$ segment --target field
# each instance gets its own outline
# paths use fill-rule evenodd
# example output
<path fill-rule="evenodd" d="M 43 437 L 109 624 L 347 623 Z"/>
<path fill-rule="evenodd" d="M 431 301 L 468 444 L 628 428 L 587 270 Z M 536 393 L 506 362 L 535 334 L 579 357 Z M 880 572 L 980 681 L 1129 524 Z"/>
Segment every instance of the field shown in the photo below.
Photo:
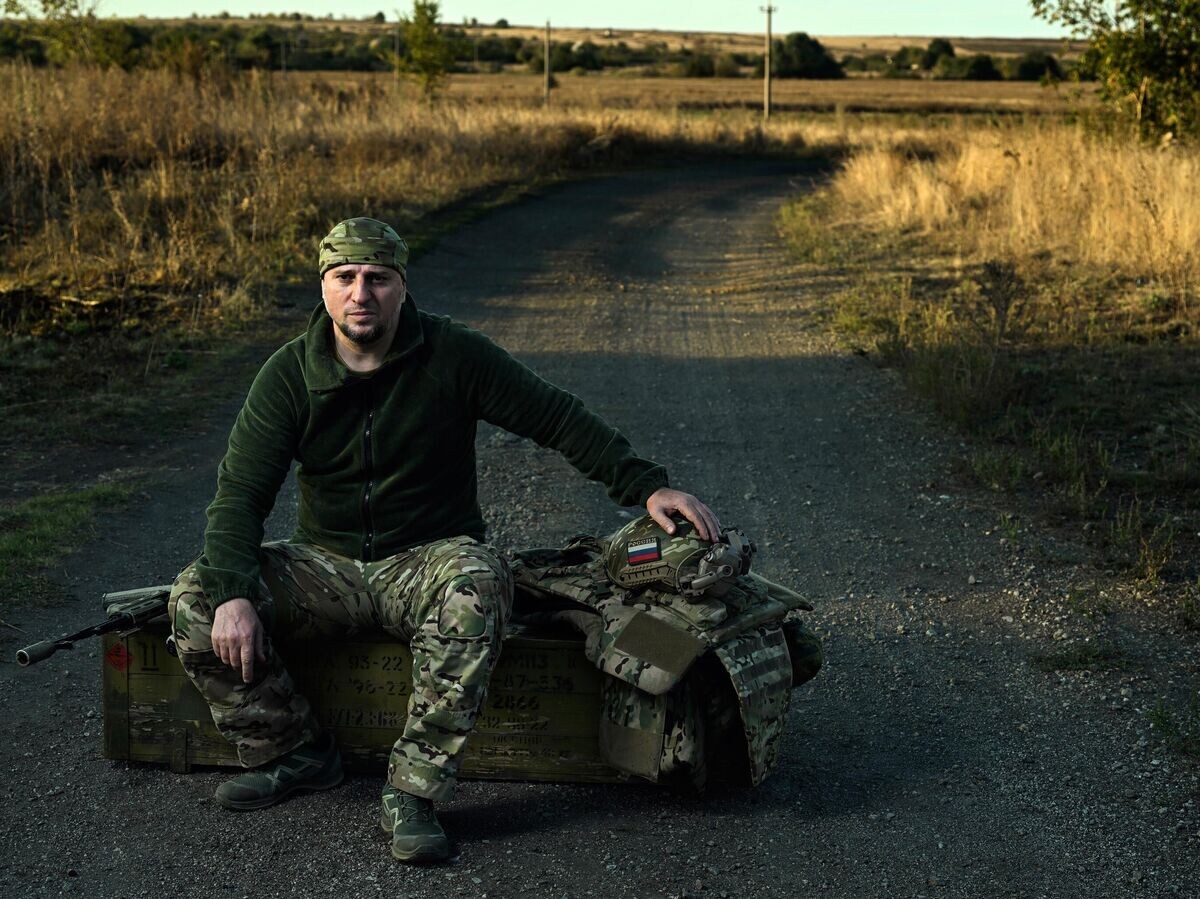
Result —
<path fill-rule="evenodd" d="M 252 816 L 229 816 L 208 798 L 223 774 L 180 775 L 102 760 L 92 680 L 97 666 L 122 664 L 84 645 L 33 670 L 0 666 L 1 715 L 14 735 L 0 746 L 11 787 L 0 817 L 0 894 L 383 894 L 458 895 L 660 895 L 1189 895 L 1200 859 L 1200 642 L 1200 152 L 1185 140 L 1143 141 L 1104 115 L 1094 96 L 1021 84 L 908 81 L 778 82 L 778 114 L 763 123 L 758 82 L 562 75 L 548 109 L 536 75 L 456 76 L 432 103 L 388 76 L 236 74 L 223 64 L 197 71 L 0 68 L 0 650 L 86 625 L 100 592 L 166 582 L 197 553 L 228 429 L 259 363 L 302 326 L 316 299 L 315 240 L 341 217 L 384 217 L 414 239 L 410 278 L 418 305 L 475 326 L 610 422 L 758 545 L 754 571 L 804 593 L 830 663 L 794 696 L 775 775 L 758 787 L 682 797 L 643 787 L 468 783 L 439 808 L 457 851 L 454 865 L 397 870 L 376 825 L 380 784 L 370 777 Z M 619 508 L 554 452 L 483 422 L 475 448 L 488 539 L 501 549 L 558 545 L 577 533 L 608 534 L 641 510 Z M 290 479 L 265 530 L 282 538 L 294 523 L 299 489 Z M 212 862 L 232 842 L 236 867 Z"/>
<path fill-rule="evenodd" d="M 830 315 L 845 340 L 903 368 L 953 423 L 989 440 L 964 465 L 987 483 L 1010 487 L 1051 486 L 1079 519 L 1110 532 L 1125 515 L 1122 557 L 1146 584 L 1189 569 L 1169 566 L 1179 528 L 1162 524 L 1192 511 L 1200 442 L 1197 405 L 1180 393 L 1192 381 L 1200 223 L 1191 191 L 1198 171 L 1193 151 L 1147 149 L 1089 124 L 1097 109 L 1092 94 L 1014 82 L 975 83 L 849 79 L 840 82 L 776 81 L 776 115 L 765 128 L 757 112 L 762 86 L 752 79 L 680 79 L 561 75 L 549 108 L 541 106 L 541 78 L 522 74 L 454 76 L 432 106 L 388 75 L 267 73 L 182 80 L 166 72 L 37 71 L 13 66 L 0 73 L 0 154 L 6 161 L 0 191 L 8 222 L 0 248 L 0 338 L 4 347 L 5 440 L 13 458 L 30 459 L 29 443 L 116 439 L 152 407 L 163 417 L 222 356 L 211 341 L 232 327 L 252 339 L 270 310 L 310 279 L 311 237 L 349 210 L 385 218 L 417 236 L 416 251 L 463 217 L 551 180 L 680 157 L 775 156 L 841 166 L 829 186 L 792 209 L 782 219 L 791 240 L 842 285 Z M 43 267 L 47 246 L 59 250 L 53 270 Z"/>
<path fill-rule="evenodd" d="M 775 79 L 772 86 L 773 108 L 779 112 L 874 112 L 928 114 L 1063 114 L 1092 105 L 1094 94 L 1092 86 L 1049 89 L 1032 82 L 966 82 L 859 78 L 836 81 Z M 628 78 L 615 75 L 562 75 L 558 75 L 552 98 L 555 104 L 585 108 L 706 110 L 711 109 L 762 109 L 763 86 L 760 79 Z M 446 95 L 451 99 L 533 105 L 542 103 L 542 82 L 540 76 L 507 74 L 503 75 L 456 75 L 451 81 Z"/>
<path fill-rule="evenodd" d="M 588 41 L 600 45 L 624 42 L 633 47 L 657 43 L 674 50 L 689 48 L 701 44 L 717 52 L 754 54 L 762 52 L 764 39 L 762 34 L 614 29 L 553 28 L 552 39 L 574 43 Z M 986 53 L 1001 57 L 1018 55 L 1037 50 L 1070 58 L 1077 56 L 1082 50 L 1081 43 L 1050 39 L 1033 39 L 948 37 L 959 53 Z M 903 35 L 885 36 L 841 36 L 813 35 L 838 58 L 850 54 L 891 53 L 905 46 L 926 46 L 934 36 Z M 466 29 L 470 36 L 518 37 L 529 40 L 541 40 L 544 35 L 544 26 L 512 26 L 504 30 L 481 25 Z M 776 37 L 781 36 L 776 24 Z"/>

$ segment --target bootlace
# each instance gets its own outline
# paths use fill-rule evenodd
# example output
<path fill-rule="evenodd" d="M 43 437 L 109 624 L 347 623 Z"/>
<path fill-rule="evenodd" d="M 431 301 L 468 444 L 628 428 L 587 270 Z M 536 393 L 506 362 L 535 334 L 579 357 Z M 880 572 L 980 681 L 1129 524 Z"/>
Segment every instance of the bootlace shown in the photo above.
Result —
<path fill-rule="evenodd" d="M 433 805 L 429 800 L 398 790 L 396 792 L 397 810 L 399 818 L 405 822 L 433 822 Z"/>

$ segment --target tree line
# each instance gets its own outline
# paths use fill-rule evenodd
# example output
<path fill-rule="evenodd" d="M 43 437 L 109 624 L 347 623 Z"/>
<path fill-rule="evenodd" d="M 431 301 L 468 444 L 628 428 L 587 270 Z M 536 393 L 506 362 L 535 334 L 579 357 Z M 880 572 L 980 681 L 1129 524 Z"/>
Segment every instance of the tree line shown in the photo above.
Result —
<path fill-rule="evenodd" d="M 387 24 L 380 13 L 365 21 L 375 27 L 366 29 L 311 21 L 297 14 L 268 21 L 198 19 L 177 23 L 93 19 L 85 27 L 73 22 L 72 30 L 81 40 L 63 40 L 62 32 L 39 21 L 0 20 L 0 59 L 22 60 L 36 66 L 63 65 L 81 58 L 94 64 L 124 68 L 161 67 L 189 70 L 206 63 L 244 69 L 391 71 L 398 49 L 401 60 L 409 56 L 411 19 L 401 27 Z M 886 77 L 912 77 L 925 73 L 938 78 L 1035 80 L 1062 75 L 1060 64 L 1049 54 L 1027 54 L 1013 61 L 995 62 L 988 56 L 957 57 L 949 41 L 935 40 L 926 48 L 903 47 L 898 53 L 836 59 L 820 42 L 804 33 L 792 33 L 773 41 L 772 74 L 782 78 L 844 78 L 848 72 L 873 72 Z M 685 77 L 761 77 L 764 63 L 762 53 L 732 53 L 698 42 L 689 47 L 670 48 L 665 41 L 641 44 L 551 41 L 551 71 L 581 73 L 637 68 L 642 75 Z M 476 36 L 462 27 L 438 25 L 450 71 L 499 71 L 520 67 L 539 74 L 544 68 L 544 47 L 540 40 L 495 34 Z"/>

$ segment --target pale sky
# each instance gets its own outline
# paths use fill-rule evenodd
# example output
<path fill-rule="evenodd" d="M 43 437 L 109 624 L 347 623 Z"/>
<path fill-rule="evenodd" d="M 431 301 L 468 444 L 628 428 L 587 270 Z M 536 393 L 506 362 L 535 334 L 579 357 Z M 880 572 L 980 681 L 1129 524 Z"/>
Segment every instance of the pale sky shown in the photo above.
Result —
<path fill-rule="evenodd" d="M 1032 17 L 1029 0 L 842 0 L 838 2 L 806 2 L 775 0 L 775 32 L 805 31 L 819 35 L 929 35 L 971 37 L 1062 37 L 1063 31 Z M 489 23 L 503 17 L 513 24 L 542 24 L 548 17 L 559 26 L 743 32 L 762 32 L 765 21 L 758 0 L 672 0 L 658 3 L 645 0 L 587 0 L 446 0 L 442 4 L 442 21 L 458 22 L 471 17 Z M 299 12 L 319 16 L 331 14 L 364 17 L 382 11 L 393 21 L 397 7 L 407 11 L 412 4 L 391 0 L 226 0 L 100 0 L 99 13 L 104 16 L 176 17 L 194 12 L 207 16 L 226 11 L 232 14 Z"/>

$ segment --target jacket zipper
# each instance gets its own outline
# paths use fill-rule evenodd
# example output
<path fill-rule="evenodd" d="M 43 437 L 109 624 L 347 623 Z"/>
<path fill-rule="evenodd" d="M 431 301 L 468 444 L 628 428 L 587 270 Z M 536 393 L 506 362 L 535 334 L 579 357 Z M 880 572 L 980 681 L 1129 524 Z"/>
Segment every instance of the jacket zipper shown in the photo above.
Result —
<path fill-rule="evenodd" d="M 374 537 L 370 503 L 373 485 L 372 439 L 374 410 L 373 391 L 369 385 L 367 391 L 367 409 L 363 431 L 364 487 L 362 501 L 362 510 L 364 526 L 364 538 L 362 550 L 362 558 L 365 563 L 373 560 L 373 549 Z"/>

